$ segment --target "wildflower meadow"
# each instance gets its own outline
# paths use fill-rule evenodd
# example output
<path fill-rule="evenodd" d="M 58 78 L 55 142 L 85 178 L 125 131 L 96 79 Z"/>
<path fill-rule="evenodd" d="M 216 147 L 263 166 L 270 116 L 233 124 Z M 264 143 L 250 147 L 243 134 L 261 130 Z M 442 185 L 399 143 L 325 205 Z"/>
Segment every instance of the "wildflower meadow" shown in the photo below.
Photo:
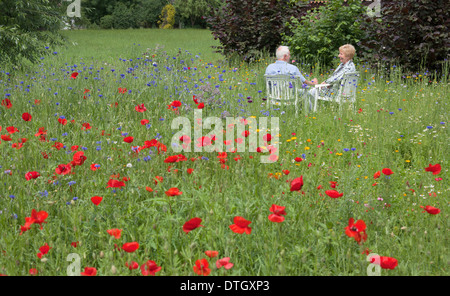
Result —
<path fill-rule="evenodd" d="M 130 276 L 293 276 L 377 275 L 386 276 L 448 275 L 449 258 L 448 243 L 448 165 L 449 112 L 448 71 L 438 76 L 430 72 L 407 73 L 395 65 L 378 72 L 355 60 L 356 68 L 361 74 L 355 104 L 340 106 L 320 101 L 317 112 L 302 110 L 297 114 L 292 106 L 267 105 L 264 69 L 275 60 L 273 56 L 263 56 L 253 64 L 229 62 L 210 47 L 218 44 L 208 30 L 142 30 L 84 30 L 64 32 L 69 42 L 67 46 L 45 49 L 49 52 L 36 65 L 25 64 L 19 69 L 0 65 L 1 104 L 0 109 L 0 274 L 11 276 L 121 275 Z M 292 56 L 306 78 L 326 79 L 334 71 Z"/>

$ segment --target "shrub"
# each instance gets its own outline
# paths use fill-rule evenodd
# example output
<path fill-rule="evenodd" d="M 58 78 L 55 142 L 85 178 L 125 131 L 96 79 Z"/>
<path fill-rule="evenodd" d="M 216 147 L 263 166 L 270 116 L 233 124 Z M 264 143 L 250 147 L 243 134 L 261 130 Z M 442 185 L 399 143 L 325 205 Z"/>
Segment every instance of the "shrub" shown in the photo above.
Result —
<path fill-rule="evenodd" d="M 362 27 L 366 35 L 360 46 L 363 50 L 364 58 L 370 61 L 392 61 L 403 67 L 412 71 L 416 71 L 421 66 L 430 70 L 442 71 L 443 61 L 449 58 L 450 49 L 449 32 L 448 28 L 450 19 L 450 2 L 447 0 L 403 0 L 399 1 L 383 1 L 381 9 L 381 18 L 366 17 Z"/>
<path fill-rule="evenodd" d="M 147 28 L 157 27 L 158 22 L 160 14 L 164 6 L 167 1 L 165 0 L 140 0 L 134 8 L 134 15 L 136 20 L 137 26 Z"/>
<path fill-rule="evenodd" d="M 0 63 L 8 61 L 18 66 L 24 58 L 32 62 L 36 62 L 43 55 L 50 52 L 46 47 L 62 44 L 63 39 L 59 32 L 61 24 L 61 13 L 52 6 L 48 1 L 36 0 L 1 0 L 0 5 Z"/>
<path fill-rule="evenodd" d="M 167 4 L 163 9 L 160 16 L 159 27 L 163 29 L 173 29 L 173 26 L 175 22 L 175 14 L 176 12 L 174 6 L 170 4 Z"/>
<path fill-rule="evenodd" d="M 122 29 L 135 28 L 136 26 L 136 21 L 133 10 L 133 7 L 128 7 L 123 3 L 117 3 L 115 7 L 114 8 L 112 15 L 113 19 L 113 27 L 116 29 Z"/>
<path fill-rule="evenodd" d="M 354 45 L 358 52 L 357 44 L 363 36 L 363 32 L 360 28 L 360 24 L 358 20 L 365 9 L 360 0 L 347 0 L 344 6 L 344 0 L 329 0 L 327 4 L 309 12 L 299 20 L 295 18 L 291 18 L 287 25 L 288 29 L 293 33 L 284 35 L 283 40 L 290 46 L 291 54 L 311 62 L 318 61 L 326 66 L 330 66 L 333 60 L 338 55 L 338 48 L 343 45 L 348 43 Z"/>
<path fill-rule="evenodd" d="M 293 16 L 298 17 L 305 13 L 309 5 L 302 2 L 294 2 L 279 0 L 227 0 L 225 5 L 222 8 L 213 10 L 212 15 L 206 19 L 216 40 L 220 40 L 221 46 L 217 47 L 218 51 L 229 57 L 235 55 L 247 61 L 252 61 L 263 52 L 274 52 L 281 42 L 281 34 L 287 31 L 284 23 Z"/>

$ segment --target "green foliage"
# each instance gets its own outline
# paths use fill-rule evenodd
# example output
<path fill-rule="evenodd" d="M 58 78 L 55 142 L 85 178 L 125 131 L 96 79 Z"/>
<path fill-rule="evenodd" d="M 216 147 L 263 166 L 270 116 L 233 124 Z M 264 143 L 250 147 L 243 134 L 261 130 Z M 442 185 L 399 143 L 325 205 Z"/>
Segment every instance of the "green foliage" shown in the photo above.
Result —
<path fill-rule="evenodd" d="M 138 27 L 148 28 L 157 27 L 158 22 L 160 13 L 167 2 L 167 0 L 141 0 L 135 5 L 134 12 L 134 17 L 136 21 Z"/>
<path fill-rule="evenodd" d="M 363 52 L 364 58 L 370 61 L 375 62 L 381 61 L 395 63 L 411 71 L 417 71 L 420 66 L 432 70 L 443 71 L 442 67 L 445 59 L 449 59 L 450 51 L 449 34 L 450 2 L 446 0 L 404 0 L 400 1 L 392 1 L 384 3 L 381 7 L 381 18 L 367 17 L 362 25 L 366 35 L 361 45 Z"/>
<path fill-rule="evenodd" d="M 285 34 L 283 40 L 290 46 L 291 54 L 299 57 L 308 61 L 319 61 L 325 65 L 331 65 L 333 58 L 337 56 L 339 47 L 348 43 L 354 45 L 358 53 L 357 43 L 360 41 L 363 34 L 358 19 L 365 9 L 360 0 L 350 0 L 346 1 L 347 5 L 344 5 L 344 0 L 329 0 L 327 4 L 319 7 L 318 9 L 309 11 L 307 15 L 303 16 L 300 20 L 292 17 L 287 26 L 292 33 L 288 35 Z"/>
<path fill-rule="evenodd" d="M 104 15 L 100 20 L 100 27 L 103 29 L 112 29 L 114 26 L 114 17 L 111 15 Z"/>
<path fill-rule="evenodd" d="M 190 26 L 193 27 L 197 24 L 206 25 L 204 17 L 210 14 L 211 9 L 218 8 L 223 2 L 219 0 L 175 0 L 174 5 L 177 14 L 180 18 L 180 21 L 185 22 L 189 22 Z"/>
<path fill-rule="evenodd" d="M 173 29 L 173 27 L 175 23 L 175 16 L 176 12 L 174 7 L 172 4 L 168 4 L 162 9 L 160 17 L 160 21 L 158 21 L 159 27 L 159 28 L 166 29 Z"/>
<path fill-rule="evenodd" d="M 20 0 L 1 0 L 0 5 L 0 62 L 5 62 L 9 61 L 13 64 L 19 64 L 24 58 L 34 63 L 47 52 L 44 46 L 49 46 L 62 44 L 62 37 L 58 32 L 61 25 L 61 14 L 54 8 L 53 3 L 47 0 L 34 0 L 30 1 Z"/>
<path fill-rule="evenodd" d="M 291 2 L 279 0 L 227 0 L 225 5 L 219 9 L 215 9 L 207 21 L 211 28 L 214 37 L 220 41 L 221 46 L 217 49 L 228 57 L 237 56 L 247 61 L 252 61 L 263 52 L 274 52 L 276 48 L 281 42 L 281 34 L 286 33 L 285 22 L 292 17 L 298 17 L 304 14 L 309 6 L 302 1 L 295 2 Z"/>
<path fill-rule="evenodd" d="M 113 25 L 115 29 L 122 29 L 135 28 L 137 24 L 134 15 L 133 7 L 132 6 L 128 6 L 123 3 L 118 3 L 114 8 L 112 15 L 113 19 Z"/>

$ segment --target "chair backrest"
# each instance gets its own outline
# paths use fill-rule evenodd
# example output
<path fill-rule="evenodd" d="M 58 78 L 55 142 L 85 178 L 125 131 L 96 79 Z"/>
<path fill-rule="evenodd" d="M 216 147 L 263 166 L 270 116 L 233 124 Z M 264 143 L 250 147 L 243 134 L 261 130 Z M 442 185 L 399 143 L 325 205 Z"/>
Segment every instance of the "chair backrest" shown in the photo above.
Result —
<path fill-rule="evenodd" d="M 347 72 L 349 73 L 345 73 L 342 79 L 338 93 L 338 99 L 339 101 L 343 100 L 351 102 L 355 102 L 357 89 L 358 84 L 360 75 L 359 72 Z"/>
<path fill-rule="evenodd" d="M 301 81 L 298 76 L 280 75 L 264 75 L 266 82 L 266 89 L 267 99 L 270 100 L 288 101 L 297 99 L 299 86 L 301 87 Z"/>

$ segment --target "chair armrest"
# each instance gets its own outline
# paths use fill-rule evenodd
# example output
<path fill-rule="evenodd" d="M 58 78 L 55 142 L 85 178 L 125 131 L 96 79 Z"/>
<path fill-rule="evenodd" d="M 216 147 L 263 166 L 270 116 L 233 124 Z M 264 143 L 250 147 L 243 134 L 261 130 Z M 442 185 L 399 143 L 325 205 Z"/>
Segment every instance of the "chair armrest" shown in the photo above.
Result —
<path fill-rule="evenodd" d="M 331 84 L 317 84 L 313 87 L 318 88 L 328 87 L 332 85 Z"/>

